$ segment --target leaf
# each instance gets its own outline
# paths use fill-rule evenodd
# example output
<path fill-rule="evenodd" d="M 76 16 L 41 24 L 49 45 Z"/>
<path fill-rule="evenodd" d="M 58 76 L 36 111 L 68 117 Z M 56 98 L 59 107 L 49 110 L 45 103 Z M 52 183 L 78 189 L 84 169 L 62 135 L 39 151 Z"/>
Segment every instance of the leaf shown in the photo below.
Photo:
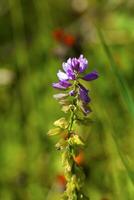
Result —
<path fill-rule="evenodd" d="M 49 136 L 57 135 L 61 134 L 62 131 L 61 128 L 52 128 L 54 129 L 50 129 L 48 133 Z"/>
<path fill-rule="evenodd" d="M 54 122 L 54 125 L 59 127 L 65 129 L 68 127 L 68 123 L 64 117 L 61 118 Z"/>
<path fill-rule="evenodd" d="M 111 69 L 116 78 L 120 90 L 120 94 L 123 98 L 124 99 L 129 110 L 132 115 L 133 117 L 134 115 L 134 103 L 133 99 L 132 94 L 124 77 L 118 68 L 114 59 L 111 51 L 105 40 L 104 36 L 102 32 L 99 28 L 97 28 L 99 37 L 102 45 L 107 56 L 111 67 Z"/>
<path fill-rule="evenodd" d="M 69 144 L 73 145 L 77 145 L 84 146 L 84 143 L 81 138 L 77 135 L 72 135 L 72 137 L 70 137 L 68 141 L 69 143 Z"/>
<path fill-rule="evenodd" d="M 104 36 L 102 32 L 99 28 L 97 28 L 99 37 L 102 45 L 107 56 L 111 67 L 111 70 L 116 79 L 120 93 L 120 95 L 124 100 L 132 117 L 134 116 L 134 103 L 133 99 L 132 94 L 124 77 L 118 68 L 113 56 L 111 50 L 107 44 L 107 42 L 105 40 Z M 112 124 L 113 128 L 112 137 L 115 143 L 118 153 L 125 168 L 129 178 L 133 184 L 134 186 L 134 180 L 132 176 L 131 175 L 130 171 L 131 171 L 128 164 L 125 159 L 124 154 L 121 149 L 120 146 L 119 142 L 119 138 L 117 138 L 117 134 L 114 134 L 117 132 L 114 130 L 114 126 Z"/>

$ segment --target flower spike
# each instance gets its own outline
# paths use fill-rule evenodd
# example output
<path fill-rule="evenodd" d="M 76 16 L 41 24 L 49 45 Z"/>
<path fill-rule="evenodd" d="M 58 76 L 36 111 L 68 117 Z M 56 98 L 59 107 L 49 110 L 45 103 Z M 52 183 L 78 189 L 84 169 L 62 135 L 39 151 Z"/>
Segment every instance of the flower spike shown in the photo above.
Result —
<path fill-rule="evenodd" d="M 59 70 L 57 74 L 59 81 L 58 83 L 53 83 L 52 86 L 56 89 L 62 90 L 62 93 L 56 94 L 54 96 L 55 99 L 59 101 L 60 105 L 62 105 L 62 110 L 66 113 L 70 113 L 70 117 L 69 120 L 63 117 L 55 121 L 54 124 L 55 128 L 51 129 L 48 133 L 48 135 L 53 136 L 59 135 L 61 137 L 58 143 L 55 145 L 57 150 L 62 150 L 62 161 L 64 168 L 66 184 L 65 191 L 62 199 L 70 200 L 83 199 L 90 199 L 84 195 L 82 191 L 82 187 L 84 180 L 84 173 L 82 169 L 76 161 L 76 157 L 78 157 L 78 153 L 80 149 L 84 147 L 84 143 L 83 139 L 79 136 L 75 130 L 75 123 L 79 124 L 88 125 L 91 120 L 88 116 L 91 112 L 90 103 L 91 99 L 89 95 L 89 90 L 81 83 L 81 79 L 86 81 L 90 81 L 94 80 L 98 78 L 98 74 L 95 70 L 90 73 L 85 75 L 82 75 L 85 70 L 87 69 L 88 65 L 88 60 L 82 55 L 80 55 L 79 58 L 70 58 L 62 64 L 63 71 Z"/>

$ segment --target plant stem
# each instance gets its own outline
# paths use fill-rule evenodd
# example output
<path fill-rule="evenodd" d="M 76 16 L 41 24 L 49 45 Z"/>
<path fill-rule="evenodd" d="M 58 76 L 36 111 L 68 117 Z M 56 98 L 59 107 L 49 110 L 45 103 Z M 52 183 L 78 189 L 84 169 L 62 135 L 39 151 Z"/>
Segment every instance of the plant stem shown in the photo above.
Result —
<path fill-rule="evenodd" d="M 71 111 L 70 121 L 68 131 L 68 137 L 70 137 L 73 125 L 74 121 L 75 114 L 74 109 L 74 107 Z M 74 87 L 73 91 L 74 90 L 75 93 L 76 91 L 76 95 L 75 98 L 77 95 L 77 84 L 78 84 L 76 80 L 75 82 Z M 72 106 L 76 107 L 76 99 L 74 99 L 73 104 Z"/>
<path fill-rule="evenodd" d="M 70 121 L 68 131 L 68 136 L 70 137 L 73 125 L 74 121 L 74 117 L 75 115 L 74 111 L 71 111 Z"/>

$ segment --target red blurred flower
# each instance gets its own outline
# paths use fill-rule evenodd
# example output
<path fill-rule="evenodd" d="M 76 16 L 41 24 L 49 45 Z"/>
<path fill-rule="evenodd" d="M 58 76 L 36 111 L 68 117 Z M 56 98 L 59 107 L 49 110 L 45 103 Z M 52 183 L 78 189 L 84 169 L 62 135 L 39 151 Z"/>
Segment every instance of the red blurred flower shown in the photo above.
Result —
<path fill-rule="evenodd" d="M 66 35 L 65 35 L 64 39 L 64 43 L 68 46 L 70 46 L 70 47 L 74 45 L 76 40 L 75 41 L 75 37 L 70 34 Z"/>
<path fill-rule="evenodd" d="M 56 40 L 61 42 L 62 40 L 63 42 L 64 35 L 64 31 L 61 29 L 57 29 L 53 31 L 53 36 L 55 39 Z"/>
<path fill-rule="evenodd" d="M 53 36 L 55 39 L 55 40 L 64 44 L 67 46 L 71 47 L 75 44 L 76 40 L 74 36 L 72 34 L 66 33 L 65 34 L 64 30 L 59 28 L 59 29 L 54 30 L 53 32 Z"/>

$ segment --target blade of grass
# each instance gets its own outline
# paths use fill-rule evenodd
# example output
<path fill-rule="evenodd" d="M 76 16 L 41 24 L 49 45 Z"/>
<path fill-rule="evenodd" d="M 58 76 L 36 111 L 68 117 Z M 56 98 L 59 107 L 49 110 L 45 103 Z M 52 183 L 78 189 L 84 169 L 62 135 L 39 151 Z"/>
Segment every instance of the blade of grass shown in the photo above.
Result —
<path fill-rule="evenodd" d="M 109 113 L 108 113 L 106 108 L 105 107 L 104 105 L 103 107 L 103 103 L 101 99 L 99 99 L 98 102 L 94 108 L 95 111 L 96 109 L 96 115 L 98 115 L 98 118 L 104 128 L 105 132 L 106 135 L 108 131 L 108 127 L 109 127 L 111 136 L 115 145 L 116 150 L 124 167 L 124 168 L 126 171 L 128 177 L 132 184 L 134 185 L 134 177 L 132 175 L 132 169 L 130 169 L 121 149 L 120 146 L 117 136 L 117 131 L 115 127 L 114 128 L 114 124 L 115 122 L 109 118 Z M 98 113 L 99 107 L 96 106 L 99 105 L 100 103 L 102 107 L 100 108 L 102 109 L 101 114 L 99 111 Z"/>
<path fill-rule="evenodd" d="M 101 43 L 108 58 L 110 65 L 111 69 L 117 80 L 120 90 L 120 92 L 128 108 L 130 113 L 131 113 L 132 117 L 134 116 L 134 102 L 131 94 L 130 89 L 129 89 L 125 79 L 124 78 L 121 72 L 119 71 L 117 66 L 110 49 L 106 42 L 104 38 L 104 36 L 102 32 L 98 27 L 97 29 L 98 33 Z"/>

